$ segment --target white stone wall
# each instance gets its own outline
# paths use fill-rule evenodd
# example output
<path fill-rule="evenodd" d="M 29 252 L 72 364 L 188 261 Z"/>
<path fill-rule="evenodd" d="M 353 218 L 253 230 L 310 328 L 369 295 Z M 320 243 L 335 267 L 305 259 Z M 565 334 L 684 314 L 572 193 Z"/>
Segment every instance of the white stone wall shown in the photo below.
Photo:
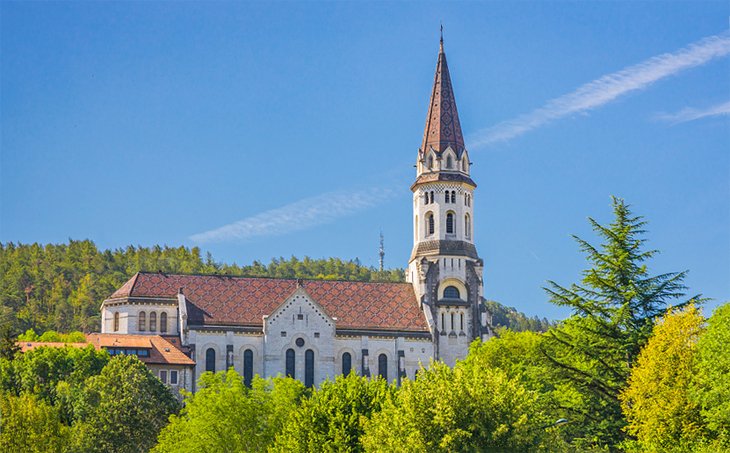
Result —
<path fill-rule="evenodd" d="M 174 306 L 169 302 L 156 302 L 151 300 L 147 303 L 142 303 L 136 302 L 117 305 L 113 304 L 105 304 L 102 308 L 102 333 L 141 334 L 179 336 L 178 310 L 176 301 Z M 161 332 L 160 325 L 162 312 L 167 313 L 167 332 Z M 145 312 L 145 330 L 139 330 L 139 316 L 140 312 Z M 156 313 L 156 326 L 155 330 L 149 330 L 150 324 L 150 313 Z M 114 332 L 114 315 L 117 311 L 120 315 L 119 330 Z"/>
<path fill-rule="evenodd" d="M 449 183 L 438 182 L 420 185 L 413 193 L 413 207 L 414 243 L 432 240 L 461 240 L 474 243 L 474 234 L 473 191 L 470 185 L 459 183 Z M 449 212 L 454 213 L 454 234 L 447 234 L 446 218 Z M 434 214 L 434 235 L 427 234 L 427 213 Z M 456 198 L 454 203 L 445 201 L 445 193 L 456 191 Z M 468 238 L 465 229 L 465 214 L 469 214 L 471 226 Z M 425 194 L 434 192 L 434 202 L 430 203 L 430 194 L 428 204 L 425 200 Z M 470 205 L 466 205 L 465 198 L 467 194 L 471 197 Z"/>
<path fill-rule="evenodd" d="M 243 376 L 244 358 L 244 352 L 248 349 L 252 350 L 253 356 L 253 374 L 264 375 L 263 364 L 263 333 L 251 333 L 237 332 L 208 328 L 201 330 L 191 328 L 189 334 L 190 344 L 195 346 L 194 356 L 196 361 L 195 374 L 195 383 L 206 370 L 206 351 L 211 348 L 215 351 L 215 371 L 221 371 L 226 370 L 227 356 L 227 345 L 233 345 L 233 355 L 232 360 L 234 369 Z"/>

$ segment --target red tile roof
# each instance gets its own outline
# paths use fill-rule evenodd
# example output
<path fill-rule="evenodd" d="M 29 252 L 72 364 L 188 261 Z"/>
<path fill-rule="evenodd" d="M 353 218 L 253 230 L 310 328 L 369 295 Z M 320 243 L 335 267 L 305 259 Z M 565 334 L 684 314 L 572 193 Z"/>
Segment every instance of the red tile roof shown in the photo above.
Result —
<path fill-rule="evenodd" d="M 190 275 L 151 273 L 138 273 L 112 295 L 111 299 L 131 297 L 153 297 L 166 298 L 175 297 L 181 287 L 187 301 L 188 321 L 190 325 L 263 326 L 263 316 L 269 315 L 295 291 L 298 284 L 296 279 L 253 278 L 210 275 Z M 302 287 L 325 311 L 330 317 L 337 318 L 336 327 L 342 329 L 394 330 L 420 332 L 428 332 L 428 326 L 411 284 L 312 280 L 300 280 Z"/>
<path fill-rule="evenodd" d="M 150 349 L 149 357 L 138 357 L 144 364 L 189 365 L 195 365 L 194 361 L 187 356 L 183 351 L 173 344 L 176 340 L 169 340 L 158 335 L 102 334 L 98 333 L 86 334 L 87 343 L 31 342 L 18 342 L 23 353 L 41 347 L 54 347 L 61 348 L 66 346 L 79 348 L 83 348 L 92 345 L 96 349 L 116 347 L 123 348 Z"/>

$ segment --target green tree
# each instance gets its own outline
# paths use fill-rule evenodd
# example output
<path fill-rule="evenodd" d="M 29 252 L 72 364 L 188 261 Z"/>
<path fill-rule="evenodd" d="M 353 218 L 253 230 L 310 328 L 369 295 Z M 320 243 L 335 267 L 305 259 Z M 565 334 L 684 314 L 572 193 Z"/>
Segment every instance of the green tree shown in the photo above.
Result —
<path fill-rule="evenodd" d="M 155 443 L 158 433 L 167 422 L 168 418 L 179 410 L 179 403 L 169 388 L 160 382 L 145 365 L 134 356 L 114 356 L 102 370 L 100 374 L 87 379 L 75 405 L 74 441 L 77 449 L 86 452 L 135 452 L 148 451 Z"/>
<path fill-rule="evenodd" d="M 686 309 L 669 311 L 655 326 L 651 337 L 639 356 L 630 376 L 628 386 L 621 394 L 622 406 L 628 421 L 627 431 L 638 439 L 639 450 L 649 452 L 679 451 L 694 452 L 694 445 L 705 435 L 699 407 L 689 397 L 690 383 L 694 373 L 694 359 L 698 339 L 701 333 L 704 320 L 696 307 L 690 305 Z"/>
<path fill-rule="evenodd" d="M 716 309 L 712 316 L 708 320 L 708 326 L 698 342 L 696 356 L 696 377 L 692 384 L 691 394 L 693 399 L 700 406 L 703 419 L 712 435 L 726 448 L 730 450 L 730 355 L 729 351 L 730 339 L 730 303 L 725 303 Z"/>
<path fill-rule="evenodd" d="M 241 376 L 231 369 L 215 373 L 204 373 L 199 382 L 199 388 L 195 394 L 188 394 L 185 398 L 185 404 L 180 414 L 171 416 L 169 424 L 160 432 L 158 445 L 152 450 L 157 453 L 166 452 L 228 452 L 265 451 L 273 442 L 277 433 L 288 423 L 301 398 L 305 395 L 306 389 L 300 382 L 290 378 L 276 378 L 264 380 L 255 375 L 250 389 L 245 386 Z"/>
<path fill-rule="evenodd" d="M 550 281 L 546 290 L 555 304 L 571 308 L 574 314 L 560 325 L 549 331 L 544 349 L 546 356 L 556 371 L 559 385 L 563 388 L 561 405 L 570 411 L 577 443 L 581 445 L 603 445 L 614 446 L 625 438 L 625 422 L 621 410 L 619 396 L 626 384 L 630 369 L 651 333 L 655 318 L 665 310 L 667 303 L 682 297 L 686 288 L 682 283 L 687 272 L 668 273 L 651 276 L 645 263 L 656 254 L 657 250 L 645 250 L 644 228 L 646 224 L 642 217 L 633 215 L 628 206 L 622 199 L 612 198 L 614 221 L 606 227 L 589 217 L 592 228 L 604 242 L 597 248 L 586 241 L 574 236 L 591 267 L 583 272 L 582 283 L 564 287 Z"/>
<path fill-rule="evenodd" d="M 375 413 L 367 424 L 362 443 L 367 451 L 400 452 L 493 451 L 541 451 L 552 440 L 553 434 L 544 427 L 551 425 L 551 418 L 544 410 L 544 405 L 538 392 L 529 390 L 516 379 L 510 379 L 504 371 L 478 366 L 474 363 L 459 362 L 453 369 L 437 361 L 429 369 L 420 371 L 415 381 L 405 380 L 399 391 L 386 401 L 381 412 Z"/>
<path fill-rule="evenodd" d="M 364 426 L 373 413 L 378 412 L 386 399 L 395 389 L 382 379 L 369 379 L 352 373 L 347 376 L 338 376 L 335 381 L 326 381 L 308 399 L 304 400 L 291 419 L 284 427 L 282 432 L 277 436 L 274 451 L 288 452 L 292 451 L 303 452 L 318 452 L 322 451 L 335 452 L 362 452 L 363 448 L 360 441 L 364 431 Z"/>
<path fill-rule="evenodd" d="M 53 406 L 28 394 L 18 396 L 7 393 L 0 393 L 0 451 L 9 452 L 43 453 L 50 452 L 64 452 L 69 450 L 69 428 L 61 422 L 59 411 Z"/>

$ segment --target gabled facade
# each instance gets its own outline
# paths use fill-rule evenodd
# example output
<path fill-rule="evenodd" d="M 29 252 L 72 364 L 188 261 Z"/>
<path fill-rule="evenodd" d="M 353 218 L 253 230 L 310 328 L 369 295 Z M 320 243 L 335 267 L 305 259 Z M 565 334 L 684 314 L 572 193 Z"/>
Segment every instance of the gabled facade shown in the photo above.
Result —
<path fill-rule="evenodd" d="M 391 382 L 413 377 L 421 365 L 427 365 L 430 360 L 442 360 L 450 365 L 465 357 L 472 340 L 489 337 L 488 317 L 483 302 L 483 264 L 474 245 L 474 192 L 476 185 L 470 177 L 470 164 L 461 129 L 442 39 L 423 139 L 416 161 L 416 179 L 411 188 L 413 195 L 413 249 L 406 274 L 407 283 L 380 283 L 234 277 L 214 275 L 190 275 L 151 273 L 138 273 L 102 304 L 102 333 L 118 335 L 163 335 L 175 337 L 194 362 L 193 385 L 203 372 L 235 368 L 248 383 L 255 374 L 263 376 L 290 375 L 312 386 L 350 371 L 367 376 L 381 375 Z"/>

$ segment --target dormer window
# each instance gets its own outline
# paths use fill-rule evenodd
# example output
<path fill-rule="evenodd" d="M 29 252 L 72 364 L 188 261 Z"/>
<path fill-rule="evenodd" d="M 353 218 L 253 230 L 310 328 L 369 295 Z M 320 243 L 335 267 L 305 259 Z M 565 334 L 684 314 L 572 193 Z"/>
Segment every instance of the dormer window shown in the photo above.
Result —
<path fill-rule="evenodd" d="M 432 169 L 433 165 L 433 157 L 431 156 L 430 155 L 427 159 L 427 167 L 429 170 Z"/>
<path fill-rule="evenodd" d="M 448 169 L 452 169 L 453 167 L 453 160 L 451 156 L 448 156 L 447 159 L 446 164 L 446 168 Z"/>

